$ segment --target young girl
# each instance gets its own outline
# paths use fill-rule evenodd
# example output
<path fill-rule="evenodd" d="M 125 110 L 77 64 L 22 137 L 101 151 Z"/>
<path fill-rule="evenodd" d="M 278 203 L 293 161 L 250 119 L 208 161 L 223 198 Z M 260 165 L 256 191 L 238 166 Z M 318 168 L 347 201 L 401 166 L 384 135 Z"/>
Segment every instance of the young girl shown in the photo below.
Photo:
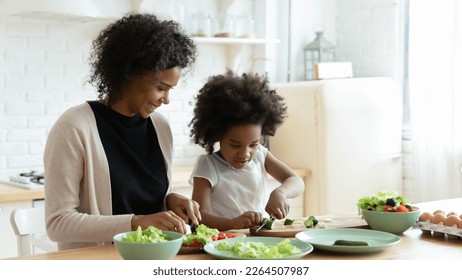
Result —
<path fill-rule="evenodd" d="M 245 74 L 238 76 L 229 71 L 225 74 L 211 77 L 198 93 L 194 110 L 194 116 L 190 124 L 192 137 L 195 143 L 205 148 L 208 153 L 198 158 L 190 179 L 193 189 L 192 199 L 199 203 L 203 224 L 221 230 L 249 228 L 260 224 L 266 212 L 270 216 L 279 219 L 285 218 L 289 210 L 289 198 L 298 197 L 304 190 L 304 184 L 301 178 L 286 165 L 274 157 L 270 151 L 260 144 L 262 137 L 274 135 L 277 127 L 282 124 L 286 114 L 286 107 L 282 97 L 270 88 L 267 77 L 256 74 Z M 282 184 L 268 195 L 267 173 Z M 219 150 L 215 152 L 214 145 L 219 142 Z"/>

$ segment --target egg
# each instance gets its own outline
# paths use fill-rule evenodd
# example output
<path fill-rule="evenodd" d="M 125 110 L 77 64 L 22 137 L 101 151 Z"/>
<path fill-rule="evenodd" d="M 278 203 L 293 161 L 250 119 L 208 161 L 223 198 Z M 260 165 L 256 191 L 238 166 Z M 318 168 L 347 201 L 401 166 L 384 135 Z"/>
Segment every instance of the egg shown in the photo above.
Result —
<path fill-rule="evenodd" d="M 459 215 L 455 212 L 449 212 L 447 215 L 447 217 L 455 215 L 453 216 L 455 216 Z"/>
<path fill-rule="evenodd" d="M 434 215 L 432 219 L 431 218 L 431 223 L 435 224 L 444 223 L 446 221 L 447 217 L 446 215 L 440 212 L 435 214 Z"/>
<path fill-rule="evenodd" d="M 419 217 L 419 221 L 423 222 L 430 221 L 431 221 L 434 215 L 429 212 L 423 212 Z"/>
<path fill-rule="evenodd" d="M 458 228 L 459 226 L 459 225 L 462 221 L 458 216 L 454 215 L 449 215 L 451 216 L 447 216 L 446 220 L 444 221 L 444 225 L 450 227 L 454 226 L 455 224 Z"/>
<path fill-rule="evenodd" d="M 433 215 L 440 213 L 444 214 L 446 213 L 442 210 L 438 209 L 439 210 L 435 210 L 433 213 Z"/>

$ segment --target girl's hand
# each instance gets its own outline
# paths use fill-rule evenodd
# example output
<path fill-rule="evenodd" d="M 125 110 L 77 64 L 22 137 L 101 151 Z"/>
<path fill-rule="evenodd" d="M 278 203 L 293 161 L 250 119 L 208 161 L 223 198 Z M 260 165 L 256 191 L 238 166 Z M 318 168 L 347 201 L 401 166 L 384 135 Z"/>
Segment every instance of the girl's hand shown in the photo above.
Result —
<path fill-rule="evenodd" d="M 231 220 L 232 228 L 235 229 L 242 229 L 249 228 L 251 227 L 260 225 L 260 224 L 262 220 L 262 214 L 258 212 L 248 211 L 235 218 Z"/>
<path fill-rule="evenodd" d="M 177 193 L 170 193 L 167 197 L 167 208 L 172 211 L 181 218 L 184 222 L 189 224 L 192 223 L 198 226 L 202 219 L 201 214 L 199 210 L 200 206 L 197 202 Z"/>
<path fill-rule="evenodd" d="M 278 219 L 282 219 L 286 217 L 288 213 L 290 208 L 290 204 L 288 199 L 284 194 L 283 192 L 277 189 L 275 189 L 270 195 L 268 202 L 265 208 L 265 210 L 269 215 Z"/>

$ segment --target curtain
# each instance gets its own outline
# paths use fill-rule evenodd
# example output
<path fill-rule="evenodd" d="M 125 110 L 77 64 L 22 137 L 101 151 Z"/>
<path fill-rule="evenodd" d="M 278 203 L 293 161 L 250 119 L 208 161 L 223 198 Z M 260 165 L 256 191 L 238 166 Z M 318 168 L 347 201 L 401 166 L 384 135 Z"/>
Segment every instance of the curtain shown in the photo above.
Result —
<path fill-rule="evenodd" d="M 410 0 L 409 5 L 409 93 L 410 127 L 412 140 L 413 168 L 411 183 L 405 186 L 404 193 L 411 201 L 418 202 L 456 197 L 462 197 L 462 174 L 458 167 L 462 164 L 462 1 L 454 0 Z"/>

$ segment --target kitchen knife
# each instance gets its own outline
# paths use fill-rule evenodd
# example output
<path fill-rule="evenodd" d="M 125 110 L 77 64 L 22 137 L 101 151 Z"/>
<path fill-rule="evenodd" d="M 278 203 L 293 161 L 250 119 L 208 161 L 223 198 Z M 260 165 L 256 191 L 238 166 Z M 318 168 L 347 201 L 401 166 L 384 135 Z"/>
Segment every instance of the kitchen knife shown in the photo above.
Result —
<path fill-rule="evenodd" d="M 258 227 L 255 231 L 256 233 L 260 231 L 266 224 L 267 223 L 264 223 Z M 270 217 L 270 219 L 273 223 L 275 219 L 275 217 Z"/>

